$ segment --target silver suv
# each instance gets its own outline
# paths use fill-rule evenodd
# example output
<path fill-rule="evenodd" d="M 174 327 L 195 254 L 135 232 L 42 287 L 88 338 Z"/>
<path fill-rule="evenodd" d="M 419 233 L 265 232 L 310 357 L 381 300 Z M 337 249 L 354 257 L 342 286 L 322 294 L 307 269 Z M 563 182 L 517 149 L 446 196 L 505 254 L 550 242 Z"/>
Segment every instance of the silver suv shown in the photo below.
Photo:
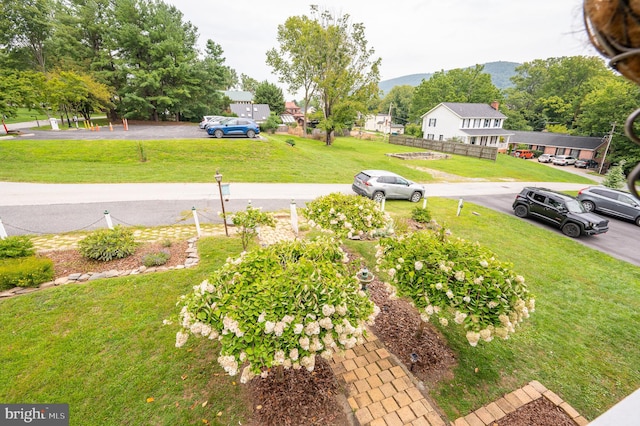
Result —
<path fill-rule="evenodd" d="M 581 201 L 585 210 L 592 211 L 617 217 L 633 221 L 638 226 L 640 226 L 640 200 L 633 197 L 630 193 L 602 186 L 594 186 L 580 190 L 577 199 Z"/>
<path fill-rule="evenodd" d="M 352 187 L 353 191 L 359 194 L 380 202 L 384 199 L 407 199 L 413 202 L 417 202 L 425 195 L 425 188 L 421 185 L 406 179 L 401 176 L 389 171 L 381 170 L 365 170 L 355 175 Z"/>

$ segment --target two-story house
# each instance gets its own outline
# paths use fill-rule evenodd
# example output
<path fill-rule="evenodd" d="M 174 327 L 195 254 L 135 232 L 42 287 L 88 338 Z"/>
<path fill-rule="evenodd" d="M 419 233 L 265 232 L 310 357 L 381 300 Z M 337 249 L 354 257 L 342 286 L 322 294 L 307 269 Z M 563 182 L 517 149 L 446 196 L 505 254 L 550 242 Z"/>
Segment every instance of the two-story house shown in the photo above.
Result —
<path fill-rule="evenodd" d="M 393 134 L 404 134 L 404 126 L 397 124 L 392 123 L 392 118 L 390 114 L 384 113 L 379 113 L 375 115 L 367 115 L 365 118 L 364 129 L 368 131 L 375 131 L 380 132 L 386 134 L 392 133 Z"/>
<path fill-rule="evenodd" d="M 463 143 L 469 144 L 495 147 L 504 152 L 507 150 L 510 136 L 514 133 L 502 128 L 504 121 L 507 117 L 498 110 L 498 103 L 494 101 L 491 105 L 475 103 L 461 103 L 443 102 L 421 116 L 422 124 L 423 138 L 430 140 L 457 140 Z"/>

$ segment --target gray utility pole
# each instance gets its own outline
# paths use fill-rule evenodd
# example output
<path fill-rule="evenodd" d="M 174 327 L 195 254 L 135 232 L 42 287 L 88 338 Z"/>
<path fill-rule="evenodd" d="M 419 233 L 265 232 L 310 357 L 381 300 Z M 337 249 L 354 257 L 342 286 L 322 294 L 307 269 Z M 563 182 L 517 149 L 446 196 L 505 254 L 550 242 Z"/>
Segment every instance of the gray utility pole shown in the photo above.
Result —
<path fill-rule="evenodd" d="M 612 128 L 610 132 L 607 136 L 607 144 L 604 155 L 602 159 L 598 173 L 601 174 L 602 170 L 611 142 L 615 129 L 616 125 L 615 121 L 613 124 L 612 122 Z"/>

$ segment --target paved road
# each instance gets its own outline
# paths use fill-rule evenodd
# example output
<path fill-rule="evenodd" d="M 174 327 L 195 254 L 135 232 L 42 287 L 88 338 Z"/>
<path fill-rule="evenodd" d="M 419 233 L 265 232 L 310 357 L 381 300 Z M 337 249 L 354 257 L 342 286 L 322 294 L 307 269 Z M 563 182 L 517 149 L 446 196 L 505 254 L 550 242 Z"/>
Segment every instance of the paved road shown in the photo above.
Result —
<path fill-rule="evenodd" d="M 608 254 L 614 257 L 636 265 L 640 266 L 640 228 L 631 222 L 628 222 L 610 217 L 606 217 L 609 221 L 609 231 L 605 234 L 594 236 L 584 236 L 576 239 L 577 242 Z M 499 194 L 490 196 L 473 196 L 465 198 L 465 201 L 481 205 L 508 214 L 513 215 L 512 204 L 516 194 Z M 561 233 L 558 229 L 542 222 L 527 218 L 523 219 L 537 226 L 545 228 L 553 232 Z"/>

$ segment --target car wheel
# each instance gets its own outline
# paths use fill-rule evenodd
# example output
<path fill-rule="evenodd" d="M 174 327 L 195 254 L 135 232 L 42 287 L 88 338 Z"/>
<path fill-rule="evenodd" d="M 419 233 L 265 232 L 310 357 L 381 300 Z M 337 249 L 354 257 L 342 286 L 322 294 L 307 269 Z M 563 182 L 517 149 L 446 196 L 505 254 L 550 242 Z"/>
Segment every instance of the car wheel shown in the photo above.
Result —
<path fill-rule="evenodd" d="M 574 223 L 566 223 L 562 228 L 562 232 L 566 235 L 572 238 L 576 238 L 580 236 L 581 235 L 581 231 L 580 226 Z"/>
<path fill-rule="evenodd" d="M 634 220 L 636 221 L 634 221 L 637 226 L 640 226 L 640 216 L 639 216 Z"/>
<path fill-rule="evenodd" d="M 410 198 L 410 201 L 414 203 L 418 202 L 422 197 L 422 193 L 421 193 L 418 191 L 417 191 L 413 193 Z"/>
<path fill-rule="evenodd" d="M 215 130 L 214 135 L 217 138 L 222 138 L 223 136 L 223 131 L 218 129 L 219 130 Z"/>
<path fill-rule="evenodd" d="M 255 136 L 255 131 L 253 130 L 248 130 L 246 134 L 247 137 L 250 138 L 254 138 Z"/>
<path fill-rule="evenodd" d="M 582 204 L 584 208 L 587 212 L 593 212 L 595 209 L 595 204 L 591 201 L 582 201 Z"/>
<path fill-rule="evenodd" d="M 374 193 L 372 199 L 375 201 L 380 203 L 381 202 L 385 199 L 385 196 L 383 192 L 378 191 Z"/>
<path fill-rule="evenodd" d="M 517 217 L 524 218 L 528 216 L 528 208 L 525 206 L 521 204 L 519 205 L 517 205 L 514 210 L 514 213 Z"/>

